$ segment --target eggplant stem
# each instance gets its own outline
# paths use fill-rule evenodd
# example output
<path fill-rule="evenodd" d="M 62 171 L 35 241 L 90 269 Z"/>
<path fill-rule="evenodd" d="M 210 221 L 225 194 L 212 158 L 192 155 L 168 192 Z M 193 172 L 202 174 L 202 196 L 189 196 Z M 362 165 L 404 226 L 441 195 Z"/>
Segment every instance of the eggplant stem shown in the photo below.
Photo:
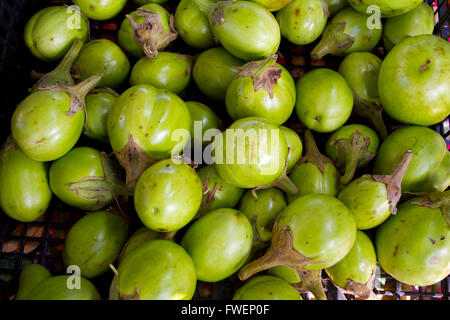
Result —
<path fill-rule="evenodd" d="M 242 268 L 239 273 L 239 278 L 243 281 L 255 274 L 268 269 L 282 265 L 287 266 L 297 271 L 302 281 L 311 292 L 315 295 L 317 299 L 323 299 L 325 295 L 323 291 L 320 274 L 320 270 L 306 270 L 306 267 L 325 263 L 322 261 L 317 261 L 307 258 L 293 248 L 293 241 L 291 232 L 288 226 L 278 227 L 278 221 L 274 224 L 271 247 L 265 255 Z"/>
<path fill-rule="evenodd" d="M 402 194 L 401 187 L 402 181 L 405 174 L 408 168 L 413 156 L 413 151 L 408 150 L 403 156 L 401 161 L 391 175 L 366 175 L 363 177 L 368 177 L 378 182 L 385 184 L 387 189 L 387 194 L 390 205 L 391 213 L 395 215 L 397 212 L 397 205 L 400 200 Z"/>
<path fill-rule="evenodd" d="M 338 139 L 331 142 L 331 145 L 334 145 L 338 151 L 345 159 L 345 169 L 343 177 L 341 179 L 341 183 L 345 185 L 349 183 L 353 178 L 357 169 L 361 163 L 367 162 L 373 159 L 376 155 L 375 153 L 368 151 L 371 142 L 369 137 L 365 137 L 359 130 L 356 130 L 350 137 L 349 139 Z"/>

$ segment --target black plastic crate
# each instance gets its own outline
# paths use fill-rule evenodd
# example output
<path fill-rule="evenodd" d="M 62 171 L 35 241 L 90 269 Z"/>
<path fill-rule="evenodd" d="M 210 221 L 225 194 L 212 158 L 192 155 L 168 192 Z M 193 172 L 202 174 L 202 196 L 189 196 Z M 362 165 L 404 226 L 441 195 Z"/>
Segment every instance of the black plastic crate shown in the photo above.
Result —
<path fill-rule="evenodd" d="M 53 274 L 65 274 L 61 253 L 67 231 L 84 213 L 63 205 L 55 197 L 43 220 L 30 223 L 18 223 L 0 212 L 0 299 L 10 299 L 16 291 L 19 273 L 27 263 L 39 263 L 49 268 Z M 43 8 L 53 4 L 70 4 L 69 0 L 0 0 L 0 137 L 2 143 L 10 133 L 10 120 L 15 107 L 27 94 L 27 89 L 33 85 L 34 81 L 30 75 L 32 71 L 49 72 L 54 66 L 38 60 L 31 55 L 23 42 L 23 28 L 32 14 Z M 385 299 L 450 299 L 450 277 L 432 287 L 411 287 L 398 282 L 382 272 L 379 278 L 387 283 L 375 286 L 377 293 L 384 295 Z M 335 57 L 329 57 L 319 62 L 311 61 L 309 54 L 312 46 L 296 47 L 283 40 L 280 50 L 280 62 L 288 68 L 296 79 L 309 70 L 320 67 L 329 67 L 337 70 L 340 59 Z M 233 276 L 227 280 L 214 284 L 199 283 L 195 299 L 230 299 L 235 291 L 242 283 Z M 450 13 L 448 0 L 427 0 L 436 13 L 436 23 L 435 34 L 450 41 L 449 19 Z M 118 26 L 124 17 L 123 14 L 111 21 L 91 23 L 91 38 L 107 37 L 114 40 Z M 107 298 L 108 289 L 112 276 L 111 272 L 93 280 L 103 298 Z M 325 287 L 329 299 L 354 299 L 354 297 L 342 294 L 328 280 Z M 450 144 L 450 123 L 449 118 L 434 127 Z M 194 85 L 190 85 L 185 99 L 194 100 L 202 95 Z M 177 39 L 175 50 L 190 54 L 198 53 L 182 45 L 182 41 Z M 139 221 L 134 214 L 130 233 L 139 227 Z M 214 107 L 217 103 L 201 97 L 200 100 Z M 130 0 L 125 11 L 132 11 L 135 7 Z M 173 9 L 178 1 L 170 0 L 167 6 Z M 395 128 L 400 124 L 387 122 L 388 127 Z M 294 120 L 290 125 L 295 128 L 298 121 Z M 376 52 L 383 56 L 382 48 Z M 226 114 L 219 114 L 228 120 Z"/>

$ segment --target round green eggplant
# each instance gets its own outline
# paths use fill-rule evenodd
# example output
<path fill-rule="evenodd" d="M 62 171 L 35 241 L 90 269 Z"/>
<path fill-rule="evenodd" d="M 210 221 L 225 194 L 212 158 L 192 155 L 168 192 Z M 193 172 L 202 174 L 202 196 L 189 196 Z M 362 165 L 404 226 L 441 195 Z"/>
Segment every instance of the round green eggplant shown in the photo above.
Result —
<path fill-rule="evenodd" d="M 335 265 L 349 253 L 355 242 L 357 230 L 355 222 L 350 211 L 342 202 L 335 198 L 324 194 L 309 194 L 299 198 L 282 211 L 272 232 L 272 245 L 265 255 L 246 266 L 240 272 L 239 276 L 242 281 L 258 272 L 269 269 L 280 266 L 288 267 L 281 270 L 276 270 L 277 273 L 282 273 L 289 276 L 290 280 L 305 283 L 304 287 L 309 290 L 319 299 L 325 298 L 320 279 L 320 269 L 329 268 Z M 291 273 L 290 268 L 297 273 L 301 281 L 296 281 Z"/>
<path fill-rule="evenodd" d="M 89 22 L 80 13 L 73 9 L 62 6 L 51 6 L 39 11 L 30 18 L 25 27 L 24 36 L 25 44 L 36 58 L 46 61 L 57 61 L 63 57 L 69 49 L 75 39 L 79 39 L 84 42 L 88 40 L 89 26 Z"/>
<path fill-rule="evenodd" d="M 289 173 L 289 178 L 297 188 L 299 192 L 295 195 L 287 195 L 289 204 L 299 197 L 311 193 L 326 194 L 332 196 L 336 196 L 341 188 L 341 177 L 337 169 L 332 161 L 321 153 L 320 152 L 316 144 L 312 133 L 308 130 L 305 134 L 305 141 L 306 153 L 295 168 Z"/>
<path fill-rule="evenodd" d="M 376 181 L 369 177 L 362 177 L 353 181 L 341 190 L 338 197 L 352 212 L 358 229 L 363 230 L 371 229 L 381 224 L 391 215 L 390 202 L 385 184 Z"/>
<path fill-rule="evenodd" d="M 281 39 L 280 28 L 275 18 L 268 10 L 261 6 L 252 2 L 246 1 L 221 1 L 213 5 L 209 13 L 209 17 L 213 32 L 225 49 L 238 58 L 245 60 L 256 60 L 276 53 L 280 44 Z"/>
<path fill-rule="evenodd" d="M 290 173 L 289 177 L 299 190 L 299 192 L 297 196 L 287 195 L 289 203 L 293 202 L 296 199 L 301 196 L 312 193 L 325 194 L 333 196 L 337 195 L 341 186 L 340 181 L 341 176 L 335 166 L 329 163 L 326 164 L 323 172 L 315 165 L 311 163 L 303 163 L 296 168 Z"/>
<path fill-rule="evenodd" d="M 351 249 L 354 244 L 357 230 L 355 222 L 349 209 L 339 200 L 331 196 L 323 194 L 309 194 L 299 198 L 288 206 L 281 214 L 278 221 L 278 229 L 287 226 L 292 231 L 294 249 L 309 258 L 323 263 L 309 265 L 306 269 L 317 270 L 333 266 L 345 257 Z"/>
<path fill-rule="evenodd" d="M 96 39 L 85 44 L 73 65 L 72 68 L 75 78 L 82 80 L 84 80 L 95 74 L 101 73 L 103 77 L 97 87 L 106 87 L 115 89 L 121 86 L 125 81 L 130 71 L 130 63 L 127 57 L 120 47 L 110 40 L 104 39 Z"/>
<path fill-rule="evenodd" d="M 238 120 L 235 122 L 221 135 L 217 135 L 213 143 L 215 154 L 215 166 L 218 173 L 226 182 L 241 188 L 253 188 L 259 186 L 264 186 L 274 182 L 281 176 L 287 160 L 288 152 L 287 142 L 278 126 L 263 118 L 251 117 Z"/>
<path fill-rule="evenodd" d="M 287 206 L 286 200 L 282 192 L 274 187 L 269 189 L 256 191 L 256 198 L 252 191 L 247 191 L 241 199 L 237 209 L 246 216 L 253 225 L 254 237 L 254 243 L 253 247 L 265 246 L 272 238 L 272 229 L 278 216 Z"/>
<path fill-rule="evenodd" d="M 125 257 L 118 269 L 118 279 L 114 288 L 111 299 L 132 300 L 189 300 L 193 297 L 196 287 L 196 271 L 192 259 L 181 246 L 170 241 L 166 240 L 155 240 L 144 244 Z"/>
<path fill-rule="evenodd" d="M 268 119 L 273 123 L 277 125 L 281 125 L 288 120 L 295 106 L 296 96 L 295 82 L 289 72 L 282 66 L 276 63 L 277 55 L 264 60 L 251 62 L 243 66 L 241 72 L 237 74 L 228 87 L 225 100 L 228 113 L 233 120 L 248 117 L 260 117 Z"/>
<path fill-rule="evenodd" d="M 33 160 L 28 157 L 22 152 L 10 136 L 3 146 L 0 156 L 0 205 L 2 209 L 7 215 L 16 220 L 23 222 L 30 222 L 34 221 L 42 215 L 47 209 L 51 201 L 52 195 L 48 181 L 48 168 L 47 164 Z"/>
<path fill-rule="evenodd" d="M 328 8 L 326 2 L 323 0 L 294 0 L 276 14 L 277 19 L 279 23 L 282 36 L 288 39 L 292 43 L 298 45 L 305 45 L 314 42 L 322 33 L 326 25 L 328 17 Z"/>
<path fill-rule="evenodd" d="M 108 271 L 109 265 L 115 262 L 126 239 L 128 231 L 128 227 L 123 217 L 117 214 L 106 211 L 98 211 L 100 212 L 89 213 L 72 226 L 66 237 L 63 256 L 65 266 L 76 265 L 80 268 L 82 276 L 86 278 L 94 278 Z"/>
<path fill-rule="evenodd" d="M 213 34 L 209 23 L 208 12 L 213 3 L 217 1 L 211 0 L 181 0 L 178 5 L 175 13 L 174 20 L 176 30 L 178 31 L 180 36 L 184 41 L 187 44 L 191 47 L 198 49 L 206 49 L 212 47 L 215 43 Z"/>
<path fill-rule="evenodd" d="M 296 85 L 297 91 L 296 113 L 301 122 L 308 128 L 314 131 L 325 133 L 335 131 L 346 123 L 352 113 L 353 105 L 353 95 L 351 90 L 344 78 L 338 73 L 330 69 L 322 68 L 309 72 L 298 80 Z"/>
<path fill-rule="evenodd" d="M 144 84 L 148 84 L 160 89 L 168 90 L 176 94 L 179 94 L 185 90 L 191 79 L 191 73 L 193 65 L 193 59 L 191 56 L 168 52 L 161 52 L 158 56 L 152 59 L 145 57 L 141 58 L 135 65 L 132 70 L 130 77 L 130 85 L 132 86 Z"/>
<path fill-rule="evenodd" d="M 111 19 L 118 15 L 124 8 L 126 4 L 127 0 L 73 0 L 73 3 L 80 8 L 81 12 L 89 18 L 95 20 L 99 20 L 99 21 Z"/>
<path fill-rule="evenodd" d="M 373 50 L 380 40 L 382 35 L 382 26 L 380 21 L 380 27 L 369 28 L 368 20 L 371 19 L 366 14 L 362 14 L 349 7 L 342 10 L 334 16 L 325 28 L 320 42 L 315 47 L 311 53 L 311 58 L 318 61 L 328 54 L 342 56 L 354 52 L 369 52 Z"/>
<path fill-rule="evenodd" d="M 374 165 L 374 173 L 379 175 L 390 174 L 398 163 L 406 151 L 411 150 L 414 155 L 403 179 L 402 184 L 402 191 L 415 192 L 420 192 L 427 181 L 438 169 L 440 164 L 448 152 L 446 146 L 445 140 L 436 132 L 428 128 L 416 126 L 409 126 L 397 130 L 390 134 L 380 146 Z"/>
<path fill-rule="evenodd" d="M 145 226 L 155 231 L 164 232 L 170 232 L 178 230 L 185 226 L 193 219 L 201 205 L 202 199 L 202 184 L 198 175 L 191 167 L 183 163 L 177 164 L 171 159 L 160 161 L 150 167 L 142 174 L 137 183 L 134 198 L 135 207 L 139 217 Z"/>
<path fill-rule="evenodd" d="M 90 138 L 109 143 L 108 132 L 108 118 L 113 106 L 118 99 L 118 97 L 115 92 L 111 92 L 105 91 L 99 90 L 101 91 L 93 92 L 86 96 L 85 102 L 86 106 L 86 127 L 83 134 Z"/>
<path fill-rule="evenodd" d="M 119 265 L 127 255 L 134 251 L 145 243 L 155 240 L 160 240 L 164 238 L 164 233 L 157 232 L 152 230 L 145 227 L 142 227 L 135 232 L 128 240 L 123 247 L 119 255 L 118 260 Z"/>
<path fill-rule="evenodd" d="M 442 121 L 450 114 L 450 83 L 449 79 L 450 59 L 450 43 L 434 35 L 421 35 L 404 39 L 389 52 L 382 64 L 379 76 L 379 92 L 381 102 L 387 114 L 398 121 L 410 124 L 430 126 Z"/>
<path fill-rule="evenodd" d="M 252 279 L 243 286 L 238 290 L 233 297 L 233 300 L 302 300 L 301 296 L 297 290 L 285 281 L 279 278 L 272 276 L 260 276 Z"/>
<path fill-rule="evenodd" d="M 235 273 L 246 262 L 251 250 L 253 237 L 252 226 L 246 217 L 238 211 L 231 209 L 218 209 L 209 213 L 198 220 L 188 229 L 181 242 L 181 244 L 192 258 L 197 272 L 197 278 L 202 281 L 209 282 L 215 282 L 223 280 Z"/>
<path fill-rule="evenodd" d="M 407 37 L 428 34 L 433 34 L 434 26 L 434 13 L 432 8 L 427 3 L 423 2 L 413 10 L 399 16 L 387 19 L 384 25 L 383 36 L 383 41 L 385 49 L 389 51 L 402 40 Z"/>
<path fill-rule="evenodd" d="M 397 280 L 404 283 L 415 286 L 430 286 L 446 278 L 450 272 L 450 253 L 448 249 L 450 245 L 450 227 L 444 218 L 440 208 L 433 209 L 416 204 L 422 202 L 423 198 L 414 198 L 404 203 L 399 206 L 397 215 L 390 217 L 377 231 L 375 244 L 378 257 L 381 268 Z"/>
<path fill-rule="evenodd" d="M 358 116 L 368 119 L 372 124 L 382 139 L 386 138 L 388 134 L 383 118 L 383 108 L 380 102 L 378 88 L 378 83 L 379 73 L 382 62 L 380 58 L 369 52 L 355 52 L 346 56 L 339 67 L 339 72 L 344 78 L 352 90 L 354 95 L 354 106 L 353 113 Z"/>
<path fill-rule="evenodd" d="M 31 291 L 41 282 L 48 278 L 52 276 L 49 270 L 43 266 L 38 264 L 29 264 L 22 270 L 20 275 L 19 282 L 18 290 L 15 297 L 15 300 L 27 300 Z"/>
<path fill-rule="evenodd" d="M 370 6 L 377 6 L 380 11 L 381 17 L 392 17 L 400 15 L 410 11 L 417 7 L 424 0 L 347 0 L 350 5 L 356 10 L 361 13 L 366 14 Z"/>
<path fill-rule="evenodd" d="M 287 163 L 287 171 L 289 172 L 298 162 L 302 156 L 303 152 L 303 144 L 300 138 L 296 132 L 284 126 L 280 126 L 280 130 L 281 130 L 286 140 L 288 147 L 289 151 Z"/>
<path fill-rule="evenodd" d="M 378 85 L 378 80 L 379 72 L 382 62 L 380 58 L 369 52 L 357 52 L 347 55 L 341 63 L 339 68 L 339 72 L 347 82 L 350 87 L 359 98 L 372 102 L 379 102 Z"/>
<path fill-rule="evenodd" d="M 213 111 L 207 106 L 203 104 L 198 102 L 189 101 L 185 103 L 189 110 L 192 120 L 192 124 L 190 132 L 191 138 L 194 144 L 194 146 L 197 145 L 201 146 L 208 143 L 208 141 L 203 141 L 203 137 L 205 132 L 211 129 L 215 129 L 219 130 L 221 126 L 221 121 Z M 200 124 L 200 126 L 197 125 Z"/>
<path fill-rule="evenodd" d="M 118 195 L 125 194 L 124 188 L 120 178 L 120 172 L 118 166 L 99 151 L 89 147 L 77 147 L 63 157 L 52 163 L 49 173 L 50 186 L 53 192 L 60 200 L 69 205 L 76 208 L 87 211 L 96 211 L 104 208 L 111 204 Z"/>
<path fill-rule="evenodd" d="M 98 75 L 90 78 L 72 87 L 53 87 L 49 90 L 38 91 L 30 95 L 19 104 L 14 112 L 11 122 L 12 135 L 15 140 L 23 152 L 29 157 L 34 160 L 43 162 L 55 160 L 63 156 L 71 150 L 77 142 L 82 133 L 85 118 L 85 114 L 83 109 L 84 99 L 87 93 L 99 83 L 102 76 Z M 76 100 L 75 104 L 72 100 Z M 68 93 L 62 91 L 68 91 Z"/>
<path fill-rule="evenodd" d="M 42 281 L 32 289 L 25 299 L 30 300 L 102 300 L 95 286 L 88 280 L 84 278 L 80 277 L 80 289 L 69 289 L 68 284 L 72 282 L 71 276 L 67 275 L 62 275 L 58 276 L 49 277 Z"/>
<path fill-rule="evenodd" d="M 348 0 L 326 0 L 328 7 L 329 12 L 331 16 L 333 16 L 340 11 L 349 5 L 347 1 Z"/>
<path fill-rule="evenodd" d="M 335 198 L 324 194 L 309 194 L 299 198 L 289 205 L 279 216 L 272 232 L 272 245 L 265 255 L 249 264 L 240 270 L 239 277 L 243 281 L 258 272 L 280 266 L 288 267 L 280 271 L 294 280 L 289 269 L 297 272 L 303 290 L 311 291 L 318 300 L 327 299 L 322 286 L 321 269 L 331 267 L 339 262 L 349 253 L 355 242 L 357 230 L 355 222 L 350 211 L 342 202 Z"/>
<path fill-rule="evenodd" d="M 240 68 L 245 62 L 233 56 L 223 48 L 212 48 L 201 53 L 196 60 L 193 71 L 193 78 L 198 88 L 209 98 L 220 101 L 225 101 L 226 92 L 229 85 L 240 70 Z"/>
<path fill-rule="evenodd" d="M 173 28 L 173 16 L 163 7 L 155 3 L 152 3 L 141 6 L 137 11 L 130 13 L 121 25 L 118 34 L 118 40 L 120 47 L 135 58 L 140 58 L 145 55 L 150 59 L 158 55 L 158 51 L 167 47 L 171 42 L 175 40 L 178 34 Z"/>
<path fill-rule="evenodd" d="M 130 136 L 133 140 L 133 143 L 140 147 L 149 157 L 159 159 L 168 157 L 173 153 L 181 151 L 188 140 L 189 136 L 183 136 L 180 140 L 173 139 L 172 135 L 176 129 L 183 129 L 189 132 L 191 125 L 191 117 L 188 109 L 183 101 L 176 95 L 166 90 L 157 89 L 152 86 L 144 84 L 133 87 L 124 92 L 115 104 L 108 119 L 108 133 L 112 148 L 117 152 L 121 152 L 130 143 Z"/>
<path fill-rule="evenodd" d="M 369 237 L 363 231 L 357 231 L 355 244 L 347 255 L 340 262 L 333 266 L 326 269 L 326 271 L 331 280 L 339 287 L 347 290 L 354 291 L 354 287 L 361 285 L 365 286 L 370 290 L 374 283 L 369 283 L 374 280 L 377 264 L 377 259 L 374 247 Z M 364 294 L 357 291 L 355 293 L 359 295 Z"/>
<path fill-rule="evenodd" d="M 207 206 L 207 210 L 211 211 L 216 209 L 225 208 L 234 208 L 238 203 L 244 193 L 244 189 L 235 186 L 224 181 L 217 172 L 214 165 L 209 165 L 198 170 L 198 174 L 201 180 L 203 185 L 206 185 L 206 192 L 203 196 Z"/>
<path fill-rule="evenodd" d="M 259 4 L 266 8 L 267 10 L 272 11 L 277 11 L 283 8 L 287 5 L 288 5 L 291 0 L 249 0 L 251 1 Z"/>

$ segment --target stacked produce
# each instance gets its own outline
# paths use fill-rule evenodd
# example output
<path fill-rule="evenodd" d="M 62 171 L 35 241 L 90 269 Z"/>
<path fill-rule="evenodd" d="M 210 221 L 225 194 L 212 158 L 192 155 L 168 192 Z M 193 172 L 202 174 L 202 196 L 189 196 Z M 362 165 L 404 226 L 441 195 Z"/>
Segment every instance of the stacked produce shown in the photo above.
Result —
<path fill-rule="evenodd" d="M 429 127 L 444 121 L 450 114 L 450 44 L 433 34 L 434 18 L 432 10 L 422 1 L 253 0 L 249 1 L 182 0 L 166 8 L 162 0 L 138 0 L 120 24 L 117 43 L 107 39 L 89 39 L 89 22 L 112 19 L 122 13 L 127 1 L 74 0 L 80 11 L 56 5 L 37 12 L 25 26 L 25 43 L 35 58 L 55 64 L 55 69 L 41 78 L 13 112 L 10 135 L 4 143 L 0 160 L 0 206 L 9 217 L 22 222 L 35 221 L 48 210 L 52 197 L 87 214 L 72 226 L 65 240 L 63 260 L 66 267 L 79 267 L 82 291 L 69 288 L 69 276 L 53 276 L 41 265 L 28 265 L 22 272 L 16 299 L 101 299 L 90 280 L 109 273 L 111 279 L 109 299 L 147 299 L 192 300 L 198 281 L 212 283 L 239 276 L 242 285 L 234 294 L 234 300 L 302 300 L 301 294 L 309 292 L 317 299 L 326 299 L 322 278 L 325 273 L 335 286 L 362 299 L 373 299 L 377 264 L 394 279 L 413 286 L 432 286 L 450 274 L 450 156 L 445 139 Z M 282 65 L 281 41 L 312 48 L 311 59 L 319 60 L 328 55 L 342 57 L 338 70 L 319 66 L 298 78 Z M 383 20 L 371 25 L 370 6 L 378 6 Z M 199 101 L 188 101 L 189 90 L 200 90 Z M 75 28 L 66 23 L 74 14 L 79 18 Z M 374 49 L 384 43 L 386 56 Z M 135 216 L 142 223 L 138 226 L 130 224 Z M 400 124 L 392 129 L 393 119 Z"/>

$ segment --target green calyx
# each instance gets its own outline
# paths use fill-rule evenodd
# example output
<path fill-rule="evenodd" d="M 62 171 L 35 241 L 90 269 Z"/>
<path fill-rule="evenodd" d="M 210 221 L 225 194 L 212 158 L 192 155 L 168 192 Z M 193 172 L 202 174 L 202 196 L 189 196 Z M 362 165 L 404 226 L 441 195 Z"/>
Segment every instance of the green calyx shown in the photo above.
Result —
<path fill-rule="evenodd" d="M 273 233 L 271 247 L 265 255 L 242 268 L 239 273 L 239 278 L 244 281 L 253 275 L 259 272 L 279 266 L 287 266 L 297 271 L 301 280 L 297 287 L 301 292 L 311 292 L 319 300 L 326 300 L 326 296 L 323 288 L 321 276 L 321 270 L 307 270 L 307 266 L 314 264 L 322 264 L 323 262 L 319 261 L 315 261 L 307 258 L 293 248 L 293 240 L 291 231 L 288 226 L 278 226 L 278 222 L 276 222 L 273 229 Z"/>
<path fill-rule="evenodd" d="M 375 274 L 374 272 L 366 284 L 356 282 L 350 279 L 348 280 L 345 288 L 340 288 L 343 292 L 358 296 L 362 299 L 367 300 L 377 300 L 375 293 L 374 294 L 373 289 L 375 281 Z"/>
<path fill-rule="evenodd" d="M 70 108 L 68 112 L 65 113 L 69 116 L 73 116 L 80 110 L 84 110 L 86 115 L 85 97 L 90 91 L 98 85 L 102 79 L 103 75 L 102 74 L 98 74 L 92 76 L 85 80 L 73 86 L 56 85 L 40 87 L 39 90 L 46 90 L 58 92 L 64 92 L 68 94 L 70 98 Z"/>
<path fill-rule="evenodd" d="M 345 172 L 341 179 L 341 183 L 345 185 L 349 183 L 353 178 L 357 169 L 361 163 L 367 162 L 373 159 L 377 154 L 368 150 L 369 146 L 371 142 L 369 137 L 365 137 L 359 130 L 356 130 L 349 139 L 338 139 L 331 142 L 331 145 L 335 145 L 336 148 L 339 154 L 339 158 L 344 160 L 345 167 L 338 168 Z"/>
<path fill-rule="evenodd" d="M 386 185 L 387 192 L 387 196 L 390 206 L 391 213 L 395 215 L 397 212 L 397 205 L 400 200 L 402 195 L 402 191 L 401 186 L 403 178 L 408 168 L 413 156 L 413 152 L 409 150 L 404 155 L 402 159 L 394 171 L 391 175 L 366 175 L 363 177 L 368 177 L 378 182 L 382 183 Z"/>
<path fill-rule="evenodd" d="M 344 32 L 346 26 L 345 22 L 336 22 L 328 25 L 325 30 L 322 38 L 318 45 L 314 48 L 310 55 L 313 60 L 319 60 L 323 58 L 326 54 L 340 55 L 344 54 L 346 50 L 350 48 L 354 44 L 355 40 L 352 36 Z"/>
<path fill-rule="evenodd" d="M 437 191 L 429 194 L 425 193 L 411 193 L 417 195 L 423 197 L 422 201 L 413 202 L 413 204 L 420 206 L 426 207 L 432 209 L 440 209 L 446 222 L 450 227 L 450 191 L 442 192 Z"/>
<path fill-rule="evenodd" d="M 219 188 L 219 184 L 215 183 L 213 188 L 210 191 L 208 187 L 210 177 L 209 173 L 208 173 L 202 186 L 203 195 L 202 200 L 202 202 L 198 211 L 194 219 L 198 219 L 200 218 L 210 211 L 210 207 L 214 200 L 215 194 Z"/>
<path fill-rule="evenodd" d="M 388 134 L 386 126 L 383 119 L 383 108 L 381 104 L 378 100 L 376 101 L 371 101 L 364 99 L 360 97 L 352 90 L 354 98 L 354 107 L 353 112 L 357 115 L 364 118 L 370 120 L 381 139 L 384 140 Z"/>
<path fill-rule="evenodd" d="M 128 196 L 128 193 L 120 178 L 117 173 L 118 172 L 117 167 L 111 159 L 104 153 L 102 153 L 102 157 L 103 177 L 87 177 L 74 183 L 70 184 L 69 189 L 79 197 L 85 200 L 92 200 L 113 198 L 116 199 L 120 196 Z M 100 202 L 96 207 L 91 208 L 92 212 L 103 208 L 104 204 Z"/>
<path fill-rule="evenodd" d="M 261 89 L 263 89 L 267 91 L 271 99 L 273 99 L 273 93 L 274 87 L 277 83 L 280 78 L 282 73 L 282 69 L 275 66 L 278 57 L 275 53 L 275 55 L 270 56 L 263 60 L 250 62 L 241 67 L 241 72 L 236 75 L 236 79 L 240 78 L 251 77 L 253 82 L 255 92 Z"/>
<path fill-rule="evenodd" d="M 114 152 L 114 153 L 120 164 L 124 168 L 126 172 L 126 188 L 130 193 L 134 193 L 135 188 L 138 180 L 142 173 L 153 164 L 159 161 L 150 157 L 135 141 L 131 134 L 128 142 L 120 152 Z"/>
<path fill-rule="evenodd" d="M 305 147 L 306 153 L 295 166 L 292 171 L 302 163 L 310 163 L 316 166 L 321 172 L 323 175 L 325 172 L 325 168 L 327 164 L 334 166 L 333 161 L 321 153 L 318 148 L 311 130 L 307 130 L 305 133 Z"/>
<path fill-rule="evenodd" d="M 152 58 L 158 55 L 158 50 L 166 47 L 166 46 L 177 38 L 178 34 L 174 27 L 174 19 L 172 14 L 169 21 L 171 31 L 164 28 L 158 14 L 143 8 L 139 8 L 136 12 L 137 16 L 145 18 L 143 23 L 137 23 L 130 14 L 126 16 L 132 23 L 134 40 L 143 51 L 148 58 Z"/>
<path fill-rule="evenodd" d="M 229 0 L 225 1 L 220 1 L 212 5 L 209 11 L 209 18 L 211 26 L 215 27 L 219 26 L 224 23 L 225 19 L 225 14 L 224 9 L 228 6 L 232 5 L 235 1 L 233 0 Z"/>
<path fill-rule="evenodd" d="M 74 62 L 78 56 L 80 52 L 83 45 L 83 41 L 76 39 L 73 43 L 71 47 L 64 57 L 55 69 L 41 77 L 37 83 L 31 88 L 30 92 L 32 93 L 37 91 L 42 87 L 59 85 L 62 86 L 71 86 L 75 85 L 75 81 L 73 79 L 71 75 L 71 69 Z"/>

